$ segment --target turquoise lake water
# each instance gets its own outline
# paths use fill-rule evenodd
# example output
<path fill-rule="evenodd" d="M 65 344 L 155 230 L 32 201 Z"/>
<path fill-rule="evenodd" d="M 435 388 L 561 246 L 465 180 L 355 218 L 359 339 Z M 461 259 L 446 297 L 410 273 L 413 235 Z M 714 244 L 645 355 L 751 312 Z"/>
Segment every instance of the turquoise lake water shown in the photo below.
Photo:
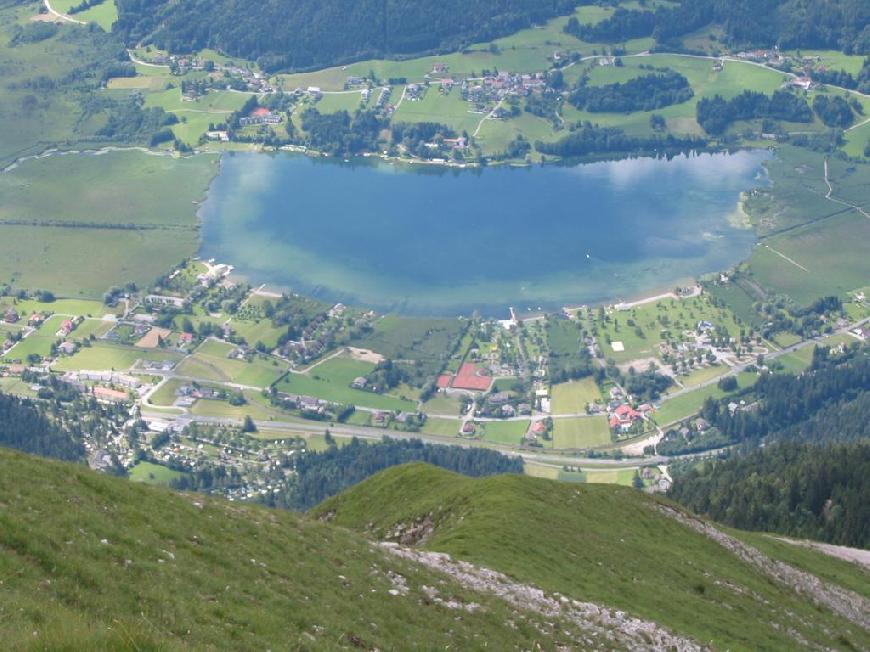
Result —
<path fill-rule="evenodd" d="M 200 212 L 203 223 L 202 257 L 230 263 L 248 280 L 336 301 L 413 314 L 468 314 L 476 309 L 487 315 L 506 316 L 508 305 L 522 310 L 626 299 L 729 267 L 750 255 L 754 234 L 741 221 L 738 208 L 739 192 L 767 183 L 762 165 L 768 154 L 757 150 L 727 154 L 701 154 L 667 160 L 646 158 L 584 164 L 572 167 L 490 168 L 475 171 L 363 162 L 344 164 L 288 154 L 227 153 Z"/>

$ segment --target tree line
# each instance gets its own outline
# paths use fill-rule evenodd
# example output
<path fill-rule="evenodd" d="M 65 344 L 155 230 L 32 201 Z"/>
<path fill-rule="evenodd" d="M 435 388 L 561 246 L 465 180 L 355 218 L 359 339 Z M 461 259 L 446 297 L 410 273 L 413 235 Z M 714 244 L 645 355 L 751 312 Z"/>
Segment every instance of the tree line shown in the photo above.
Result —
<path fill-rule="evenodd" d="M 269 498 L 271 505 L 305 511 L 324 500 L 386 468 L 410 462 L 421 461 L 470 476 L 481 476 L 502 473 L 523 473 L 523 465 L 520 458 L 509 457 L 495 451 L 481 448 L 466 449 L 454 446 L 428 444 L 418 440 L 399 440 L 387 438 L 375 443 L 366 443 L 355 438 L 345 446 L 338 447 L 328 434 L 329 448 L 322 452 L 307 452 L 295 458 L 296 480 L 284 494 Z"/>
<path fill-rule="evenodd" d="M 706 140 L 696 137 L 679 137 L 672 135 L 635 136 L 627 134 L 622 129 L 613 127 L 601 127 L 589 122 L 585 122 L 575 127 L 573 132 L 553 144 L 537 140 L 535 147 L 540 153 L 567 158 L 576 158 L 598 154 L 675 154 L 704 148 L 707 144 Z"/>
<path fill-rule="evenodd" d="M 763 47 L 837 49 L 849 54 L 866 54 L 870 52 L 870 5 L 864 0 L 746 0 L 683 0 L 675 5 L 662 5 L 653 10 L 619 8 L 609 17 L 595 24 L 582 24 L 575 17 L 569 20 L 564 30 L 580 39 L 591 43 L 618 43 L 631 39 L 653 37 L 661 44 L 678 44 L 678 38 L 711 24 L 722 26 L 724 43 L 731 47 Z"/>
<path fill-rule="evenodd" d="M 650 111 L 687 101 L 693 97 L 694 93 L 686 77 L 675 71 L 653 72 L 625 82 L 594 86 L 581 83 L 570 96 L 570 102 L 579 109 L 591 112 L 621 112 Z"/>
<path fill-rule="evenodd" d="M 793 122 L 808 123 L 813 121 L 812 112 L 805 99 L 785 90 L 776 90 L 770 97 L 760 92 L 747 90 L 728 101 L 720 95 L 702 98 L 697 105 L 696 111 L 697 121 L 708 134 L 717 135 L 723 134 L 730 124 L 736 121 L 764 118 Z"/>
<path fill-rule="evenodd" d="M 115 28 L 129 44 L 152 43 L 171 52 L 188 53 L 212 47 L 232 55 L 256 61 L 266 71 L 287 69 L 306 70 L 364 59 L 456 51 L 473 43 L 484 42 L 571 12 L 579 0 L 445 0 L 435 3 L 427 0 L 296 0 L 289 4 L 284 0 L 266 0 L 253 4 L 244 0 L 117 0 L 119 18 Z"/>
<path fill-rule="evenodd" d="M 870 548 L 870 442 L 864 441 L 826 446 L 792 442 L 781 443 L 700 467 L 678 476 L 668 495 L 693 511 L 730 526 L 751 530 L 774 532 L 842 545 Z"/>

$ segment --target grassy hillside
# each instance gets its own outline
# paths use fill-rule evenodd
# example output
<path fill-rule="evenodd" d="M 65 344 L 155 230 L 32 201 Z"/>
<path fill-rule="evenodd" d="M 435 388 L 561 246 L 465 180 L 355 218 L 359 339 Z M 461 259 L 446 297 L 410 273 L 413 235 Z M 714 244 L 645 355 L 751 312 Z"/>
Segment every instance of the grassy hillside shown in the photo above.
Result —
<path fill-rule="evenodd" d="M 514 578 L 581 600 L 589 600 L 625 610 L 722 649 L 793 649 L 805 643 L 845 649 L 870 645 L 868 632 L 799 596 L 793 589 L 765 574 L 708 537 L 661 513 L 664 504 L 632 489 L 611 486 L 558 484 L 547 480 L 514 476 L 469 479 L 433 468 L 413 465 L 391 469 L 324 503 L 315 511 L 341 525 L 362 530 L 376 538 L 411 540 L 425 534 L 418 545 L 503 572 Z M 828 559 L 819 573 L 827 579 L 863 573 L 861 569 Z M 866 576 L 858 585 L 865 599 L 870 592 Z M 802 569 L 813 573 L 811 558 L 803 558 Z M 414 525 L 418 526 L 416 537 L 407 535 Z M 775 556 L 777 548 L 768 548 L 765 553 Z"/>
<path fill-rule="evenodd" d="M 497 599 L 466 590 L 446 578 L 379 551 L 359 535 L 297 515 L 166 491 L 91 472 L 84 467 L 29 457 L 0 448 L 0 637 L 4 649 L 130 650 L 249 649 L 478 649 L 487 644 L 494 649 L 526 649 L 567 643 L 563 629 L 545 636 L 545 618 L 529 612 L 518 613 Z"/>

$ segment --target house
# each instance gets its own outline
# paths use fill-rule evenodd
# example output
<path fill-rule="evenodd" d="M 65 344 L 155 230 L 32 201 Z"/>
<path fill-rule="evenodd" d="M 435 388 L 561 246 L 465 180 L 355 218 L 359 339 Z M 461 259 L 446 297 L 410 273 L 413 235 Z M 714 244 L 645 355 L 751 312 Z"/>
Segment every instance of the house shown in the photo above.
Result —
<path fill-rule="evenodd" d="M 511 404 L 506 404 L 501 407 L 501 413 L 506 417 L 512 417 L 516 416 L 516 410 Z"/>
<path fill-rule="evenodd" d="M 476 424 L 472 421 L 467 421 L 463 423 L 461 430 L 461 434 L 466 435 L 474 435 L 476 431 Z"/>
<path fill-rule="evenodd" d="M 622 404 L 613 411 L 609 423 L 611 428 L 623 432 L 628 431 L 637 420 L 641 419 L 641 414 L 633 409 L 629 404 Z"/>
<path fill-rule="evenodd" d="M 192 333 L 182 332 L 179 336 L 179 342 L 183 344 L 189 344 L 193 342 L 194 337 Z"/>
<path fill-rule="evenodd" d="M 13 308 L 9 308 L 6 312 L 4 316 L 4 320 L 8 323 L 16 323 L 20 319 L 18 312 Z"/>
<path fill-rule="evenodd" d="M 814 83 L 812 79 L 808 77 L 804 76 L 800 76 L 793 79 L 789 82 L 790 85 L 808 91 L 814 87 Z"/>
<path fill-rule="evenodd" d="M 66 337 L 72 332 L 74 328 L 74 324 L 72 320 L 67 319 L 63 321 L 59 330 L 56 334 L 59 337 Z"/>
<path fill-rule="evenodd" d="M 850 331 L 852 335 L 861 341 L 865 341 L 870 339 L 870 326 L 865 325 L 856 328 Z"/>
<path fill-rule="evenodd" d="M 533 423 L 530 430 L 532 434 L 536 436 L 540 436 L 546 434 L 547 430 L 547 423 L 543 420 L 538 420 Z"/>
<path fill-rule="evenodd" d="M 491 395 L 487 400 L 490 405 L 497 406 L 506 404 L 510 399 L 510 393 L 506 392 L 498 392 Z"/>
<path fill-rule="evenodd" d="M 378 411 L 373 414 L 372 419 L 373 424 L 379 426 L 384 426 L 387 421 L 387 412 Z"/>
<path fill-rule="evenodd" d="M 61 343 L 58 347 L 58 351 L 65 355 L 72 355 L 76 352 L 77 347 L 75 343 L 68 341 L 66 341 Z"/>
<path fill-rule="evenodd" d="M 35 328 L 39 326 L 43 321 L 43 317 L 38 313 L 34 312 L 28 320 L 28 325 Z"/>
<path fill-rule="evenodd" d="M 526 403 L 521 403 L 517 406 L 517 410 L 520 415 L 527 415 L 531 414 L 532 409 L 530 404 Z"/>
<path fill-rule="evenodd" d="M 364 377 L 356 377 L 351 384 L 352 389 L 363 389 L 366 387 L 368 380 Z"/>
<path fill-rule="evenodd" d="M 128 401 L 128 393 L 99 386 L 93 388 L 93 394 L 98 401 L 115 403 Z"/>
<path fill-rule="evenodd" d="M 695 429 L 699 432 L 704 432 L 711 427 L 709 422 L 702 418 L 697 418 L 694 422 Z"/>

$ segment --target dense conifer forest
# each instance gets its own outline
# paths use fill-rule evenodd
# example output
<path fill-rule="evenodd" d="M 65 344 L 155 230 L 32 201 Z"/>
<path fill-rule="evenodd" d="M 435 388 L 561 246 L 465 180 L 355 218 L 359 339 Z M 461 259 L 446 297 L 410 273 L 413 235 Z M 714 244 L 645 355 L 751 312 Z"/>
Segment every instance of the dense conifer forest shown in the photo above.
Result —
<path fill-rule="evenodd" d="M 482 476 L 500 473 L 523 473 L 523 463 L 519 457 L 509 457 L 495 451 L 482 448 L 464 448 L 453 446 L 428 444 L 418 440 L 396 440 L 388 438 L 375 443 L 367 443 L 357 439 L 342 447 L 331 445 L 326 451 L 305 453 L 296 462 L 295 466 L 298 476 L 285 495 L 274 497 L 274 505 L 294 509 L 307 509 L 386 468 L 410 462 L 419 461 L 471 476 Z"/>
<path fill-rule="evenodd" d="M 863 442 L 825 446 L 786 442 L 693 470 L 678 478 L 669 495 L 697 513 L 709 515 L 712 519 L 738 528 L 776 532 L 792 536 L 810 538 L 836 544 L 861 547 L 870 547 L 870 503 L 866 499 L 870 490 L 870 444 Z"/>
<path fill-rule="evenodd" d="M 239 0 L 171 2 L 167 0 L 118 0 L 119 20 L 116 27 L 130 44 L 146 41 L 176 52 L 190 52 L 209 47 L 237 56 L 256 60 L 265 70 L 317 68 L 360 59 L 458 50 L 471 43 L 489 40 L 569 12 L 578 4 L 577 0 L 445 0 L 435 3 L 424 0 L 293 0 L 267 0 L 253 4 Z"/>

